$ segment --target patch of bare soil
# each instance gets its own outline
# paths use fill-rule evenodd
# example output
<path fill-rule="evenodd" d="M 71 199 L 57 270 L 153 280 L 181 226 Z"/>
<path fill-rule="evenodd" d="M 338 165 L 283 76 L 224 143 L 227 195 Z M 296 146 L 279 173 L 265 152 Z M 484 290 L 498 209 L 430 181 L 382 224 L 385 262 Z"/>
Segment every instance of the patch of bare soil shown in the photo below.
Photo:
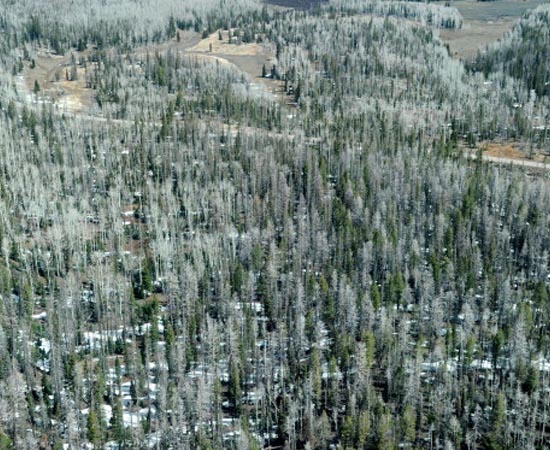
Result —
<path fill-rule="evenodd" d="M 483 151 L 483 154 L 492 157 L 519 160 L 527 160 L 541 162 L 547 162 L 548 156 L 544 154 L 541 149 L 530 148 L 528 144 L 512 142 L 490 142 L 486 141 L 479 144 L 479 148 Z"/>
<path fill-rule="evenodd" d="M 524 159 L 528 156 L 516 146 L 517 144 L 506 142 L 482 142 L 479 146 L 485 155 L 490 156 L 494 156 L 498 158 Z"/>
<path fill-rule="evenodd" d="M 526 154 L 518 149 L 517 144 L 507 143 L 487 142 L 483 142 L 479 146 L 486 155 L 491 156 L 506 158 L 519 159 L 524 159 L 526 156 Z"/>
<path fill-rule="evenodd" d="M 464 143 L 459 145 L 459 149 L 470 159 L 477 159 L 479 155 L 478 151 L 482 151 L 480 155 L 483 161 L 507 167 L 510 166 L 519 167 L 526 170 L 527 176 L 537 176 L 541 175 L 547 179 L 550 175 L 550 156 L 539 150 L 538 153 L 529 153 L 529 149 L 527 145 L 517 142 L 507 142 L 485 141 L 479 143 L 477 149 L 473 149 L 469 147 Z"/>
<path fill-rule="evenodd" d="M 84 68 L 80 67 L 76 68 L 77 77 L 72 80 L 66 78 L 52 83 L 52 90 L 55 96 L 54 99 L 61 110 L 73 113 L 78 113 L 89 110 L 92 106 L 94 102 L 94 90 L 87 88 L 85 78 L 86 76 Z"/>
<path fill-rule="evenodd" d="M 93 90 L 86 88 L 86 78 L 85 69 L 78 64 L 79 60 L 88 54 L 88 50 L 81 52 L 76 52 L 62 56 L 54 55 L 44 51 L 38 52 L 33 64 L 28 64 L 23 73 L 26 87 L 29 93 L 33 92 L 35 99 L 42 101 L 50 101 L 57 105 L 63 112 L 78 113 L 90 109 L 93 104 Z"/>

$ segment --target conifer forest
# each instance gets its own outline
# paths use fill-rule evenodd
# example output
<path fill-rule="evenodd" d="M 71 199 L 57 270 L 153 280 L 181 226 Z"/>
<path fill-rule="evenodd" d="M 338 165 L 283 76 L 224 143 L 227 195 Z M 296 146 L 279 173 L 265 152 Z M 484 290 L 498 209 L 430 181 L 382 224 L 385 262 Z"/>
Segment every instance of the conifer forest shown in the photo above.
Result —
<path fill-rule="evenodd" d="M 0 0 L 0 450 L 276 450 L 541 450 L 550 448 L 550 4 L 542 0 L 447 1 L 361 0 Z M 467 58 L 456 45 L 466 42 L 477 51 Z M 484 39 L 497 29 L 499 38 Z"/>

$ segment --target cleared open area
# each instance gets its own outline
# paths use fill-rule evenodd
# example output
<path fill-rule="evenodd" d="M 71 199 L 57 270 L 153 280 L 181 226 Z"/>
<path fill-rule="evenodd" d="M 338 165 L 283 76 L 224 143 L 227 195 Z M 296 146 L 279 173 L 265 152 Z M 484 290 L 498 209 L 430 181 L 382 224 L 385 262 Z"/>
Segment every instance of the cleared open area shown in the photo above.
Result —
<path fill-rule="evenodd" d="M 528 0 L 524 1 L 514 0 L 500 0 L 489 2 L 481 2 L 470 0 L 451 2 L 452 6 L 456 7 L 464 18 L 464 26 L 460 29 L 444 29 L 439 31 L 441 39 L 448 44 L 452 55 L 463 60 L 472 59 L 477 52 L 501 38 L 505 33 L 511 29 L 516 20 L 529 10 L 545 2 L 538 0 Z"/>

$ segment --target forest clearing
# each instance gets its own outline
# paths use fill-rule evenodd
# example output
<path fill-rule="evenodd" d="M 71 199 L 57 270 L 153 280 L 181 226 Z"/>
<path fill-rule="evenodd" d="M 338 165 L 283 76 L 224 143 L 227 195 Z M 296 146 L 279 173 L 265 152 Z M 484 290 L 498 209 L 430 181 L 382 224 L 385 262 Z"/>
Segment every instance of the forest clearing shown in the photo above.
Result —
<path fill-rule="evenodd" d="M 443 41 L 449 44 L 451 54 L 461 59 L 471 59 L 476 56 L 478 51 L 484 51 L 485 47 L 501 39 L 512 27 L 517 19 L 530 9 L 544 3 L 540 0 L 507 0 L 492 2 L 484 2 L 469 0 L 452 1 L 452 6 L 457 7 L 464 19 L 464 23 L 461 29 L 445 29 L 440 31 L 440 36 Z"/>

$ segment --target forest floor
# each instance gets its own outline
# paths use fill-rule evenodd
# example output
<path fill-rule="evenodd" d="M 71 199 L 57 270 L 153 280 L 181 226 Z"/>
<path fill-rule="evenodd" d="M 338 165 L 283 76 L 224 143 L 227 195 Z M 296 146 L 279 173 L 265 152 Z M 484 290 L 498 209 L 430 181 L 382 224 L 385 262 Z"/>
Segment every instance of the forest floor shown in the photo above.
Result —
<path fill-rule="evenodd" d="M 472 59 L 476 54 L 487 46 L 499 40 L 511 29 L 516 20 L 527 11 L 545 2 L 541 0 L 508 0 L 490 1 L 461 0 L 450 2 L 452 6 L 456 7 L 464 18 L 463 29 L 451 30 L 444 29 L 439 31 L 440 38 L 449 45 L 451 54 L 460 59 L 465 60 Z"/>

